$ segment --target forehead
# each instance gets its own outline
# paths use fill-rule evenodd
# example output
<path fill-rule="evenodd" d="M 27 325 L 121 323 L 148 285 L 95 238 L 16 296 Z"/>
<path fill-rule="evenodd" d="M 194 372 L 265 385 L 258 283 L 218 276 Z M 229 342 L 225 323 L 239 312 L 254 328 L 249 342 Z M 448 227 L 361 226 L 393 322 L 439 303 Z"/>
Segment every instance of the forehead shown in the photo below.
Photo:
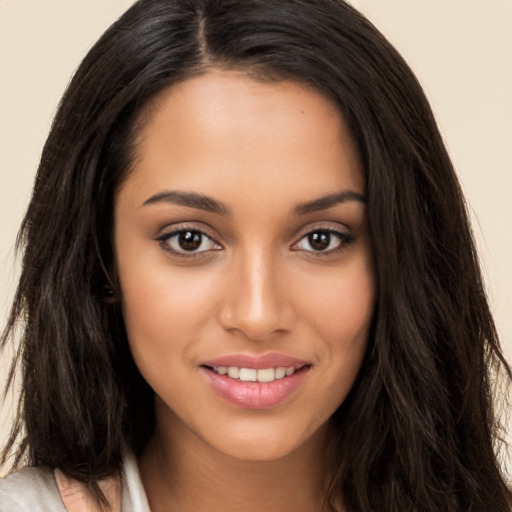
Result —
<path fill-rule="evenodd" d="M 339 111 L 328 99 L 310 88 L 292 81 L 268 82 L 256 80 L 241 72 L 211 71 L 203 75 L 186 80 L 165 90 L 155 99 L 147 113 L 147 120 L 139 135 L 134 171 L 122 188 L 128 185 L 141 195 L 155 194 L 157 188 L 177 188 L 202 192 L 215 196 L 236 188 L 240 195 L 266 194 L 277 188 L 284 191 L 301 184 L 303 189 L 299 193 L 314 196 L 332 192 L 348 187 L 364 193 L 364 180 L 357 148 Z"/>

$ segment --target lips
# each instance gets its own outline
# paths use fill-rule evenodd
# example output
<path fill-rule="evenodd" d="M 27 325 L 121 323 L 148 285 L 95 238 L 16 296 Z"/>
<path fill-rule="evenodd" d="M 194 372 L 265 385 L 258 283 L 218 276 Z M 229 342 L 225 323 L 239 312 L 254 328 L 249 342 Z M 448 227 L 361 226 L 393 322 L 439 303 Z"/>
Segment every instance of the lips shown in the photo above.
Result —
<path fill-rule="evenodd" d="M 232 405 L 247 409 L 265 409 L 275 407 L 289 399 L 301 385 L 311 366 L 309 362 L 281 354 L 272 353 L 261 355 L 234 354 L 201 363 L 201 368 L 205 376 L 215 392 Z"/>

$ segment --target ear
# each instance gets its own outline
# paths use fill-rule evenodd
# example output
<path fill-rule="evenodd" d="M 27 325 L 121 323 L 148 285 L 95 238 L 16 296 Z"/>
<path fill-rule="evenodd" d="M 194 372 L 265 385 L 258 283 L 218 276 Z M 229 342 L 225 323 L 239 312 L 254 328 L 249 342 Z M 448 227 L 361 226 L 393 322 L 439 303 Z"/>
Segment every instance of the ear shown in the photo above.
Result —
<path fill-rule="evenodd" d="M 102 301 L 107 304 L 113 304 L 117 302 L 118 302 L 118 295 L 114 289 L 114 288 L 109 285 L 104 285 L 102 289 Z"/>
<path fill-rule="evenodd" d="M 62 471 L 55 469 L 54 474 L 55 478 L 62 500 L 67 512 L 105 512 L 102 508 L 86 485 L 65 475 Z M 101 489 L 110 504 L 110 512 L 121 512 L 122 490 L 120 476 L 116 476 L 100 481 L 99 484 Z"/>

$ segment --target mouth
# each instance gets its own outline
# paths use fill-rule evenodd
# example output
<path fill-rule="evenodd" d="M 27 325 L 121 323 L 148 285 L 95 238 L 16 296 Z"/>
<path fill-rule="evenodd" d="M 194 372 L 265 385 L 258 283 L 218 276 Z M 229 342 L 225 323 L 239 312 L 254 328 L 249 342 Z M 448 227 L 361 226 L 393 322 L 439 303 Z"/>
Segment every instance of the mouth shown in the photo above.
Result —
<path fill-rule="evenodd" d="M 229 356 L 201 364 L 200 367 L 214 392 L 231 405 L 245 409 L 269 409 L 278 406 L 292 398 L 303 384 L 312 365 L 311 363 L 286 356 L 269 354 L 265 356 Z"/>
<path fill-rule="evenodd" d="M 292 376 L 296 372 L 302 369 L 311 366 L 306 364 L 299 367 L 292 366 L 284 367 L 284 366 L 265 368 L 261 369 L 232 366 L 202 366 L 205 368 L 219 375 L 226 376 L 231 379 L 238 380 L 244 382 L 253 382 L 268 383 L 288 377 Z"/>

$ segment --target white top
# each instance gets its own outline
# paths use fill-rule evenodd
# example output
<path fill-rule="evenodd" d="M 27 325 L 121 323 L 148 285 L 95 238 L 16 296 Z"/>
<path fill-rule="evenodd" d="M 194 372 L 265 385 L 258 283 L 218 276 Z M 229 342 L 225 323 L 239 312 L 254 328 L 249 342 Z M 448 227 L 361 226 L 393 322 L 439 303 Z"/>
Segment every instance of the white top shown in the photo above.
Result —
<path fill-rule="evenodd" d="M 19 471 L 15 472 L 0 480 L 0 512 L 67 512 L 62 502 L 53 472 L 47 469 L 27 467 Z M 141 481 L 136 460 L 132 454 L 126 454 L 123 461 L 122 480 L 122 512 L 150 512 L 148 502 Z"/>

